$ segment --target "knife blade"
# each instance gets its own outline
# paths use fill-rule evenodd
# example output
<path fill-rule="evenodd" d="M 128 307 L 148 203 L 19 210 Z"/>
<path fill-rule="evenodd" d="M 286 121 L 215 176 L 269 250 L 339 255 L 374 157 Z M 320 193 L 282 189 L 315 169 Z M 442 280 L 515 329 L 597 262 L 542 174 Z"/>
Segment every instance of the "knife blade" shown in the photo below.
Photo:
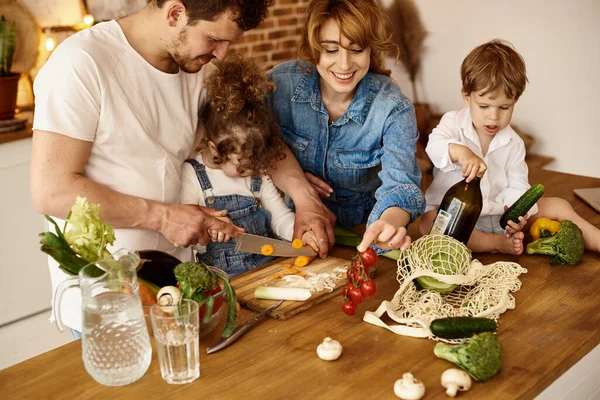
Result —
<path fill-rule="evenodd" d="M 289 242 L 261 236 L 244 233 L 240 233 L 235 237 L 236 245 L 235 250 L 238 251 L 258 254 L 262 254 L 261 250 L 265 245 L 269 245 L 273 246 L 274 250 L 273 256 L 282 257 L 313 256 L 317 255 L 314 251 L 307 247 L 303 247 L 300 249 L 295 249 Z"/>
<path fill-rule="evenodd" d="M 207 354 L 211 354 L 227 347 L 235 342 L 262 318 L 270 312 L 282 304 L 284 300 L 280 300 L 267 308 L 252 318 L 235 328 L 231 336 L 227 338 L 222 338 L 206 349 Z"/>

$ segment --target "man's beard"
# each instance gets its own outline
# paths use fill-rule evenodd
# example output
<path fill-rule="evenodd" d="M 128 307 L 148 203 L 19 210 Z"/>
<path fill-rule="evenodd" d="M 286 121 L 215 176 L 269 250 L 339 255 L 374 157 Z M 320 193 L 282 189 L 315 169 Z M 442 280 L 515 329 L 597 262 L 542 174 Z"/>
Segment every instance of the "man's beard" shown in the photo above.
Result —
<path fill-rule="evenodd" d="M 188 41 L 187 28 L 185 28 L 179 33 L 179 37 L 173 41 L 169 54 L 175 63 L 181 70 L 187 73 L 196 73 L 200 71 L 205 62 L 203 63 L 199 63 L 199 57 L 193 58 L 188 54 L 184 53 L 181 49 L 186 48 Z M 200 57 L 209 60 L 215 57 L 211 54 L 203 55 Z"/>

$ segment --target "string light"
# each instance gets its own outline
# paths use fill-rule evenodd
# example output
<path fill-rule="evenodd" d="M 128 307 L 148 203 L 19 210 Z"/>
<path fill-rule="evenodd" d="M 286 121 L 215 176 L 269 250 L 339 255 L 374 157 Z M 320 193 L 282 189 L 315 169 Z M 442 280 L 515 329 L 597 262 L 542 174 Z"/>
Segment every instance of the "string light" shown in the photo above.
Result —
<path fill-rule="evenodd" d="M 50 28 L 46 28 L 45 31 L 46 40 L 45 41 L 45 46 L 48 51 L 53 51 L 55 47 L 55 43 L 56 44 L 51 32 Z"/>
<path fill-rule="evenodd" d="M 83 23 L 89 27 L 90 25 L 91 27 L 94 22 L 95 21 L 93 16 L 89 14 L 87 14 L 83 16 Z"/>

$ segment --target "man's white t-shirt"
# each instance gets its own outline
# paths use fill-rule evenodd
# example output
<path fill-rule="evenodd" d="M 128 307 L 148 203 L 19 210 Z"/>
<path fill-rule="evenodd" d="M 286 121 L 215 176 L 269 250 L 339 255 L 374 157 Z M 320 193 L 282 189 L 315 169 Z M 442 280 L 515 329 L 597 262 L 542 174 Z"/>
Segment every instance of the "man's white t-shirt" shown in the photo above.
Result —
<path fill-rule="evenodd" d="M 433 174 L 434 178 L 426 193 L 426 211 L 437 209 L 447 190 L 453 185 L 463 179 L 461 166 L 450 159 L 448 144 L 455 143 L 468 147 L 474 154 L 483 159 L 488 168 L 480 183 L 483 199 L 483 207 L 476 228 L 484 232 L 497 233 L 504 232 L 504 227 L 500 227 L 499 220 L 504 211 L 504 205 L 512 205 L 530 186 L 528 180 L 528 169 L 525 159 L 526 152 L 523 141 L 510 125 L 497 133 L 491 142 L 488 150 L 484 157 L 478 136 L 473 126 L 469 108 L 466 107 L 458 111 L 452 111 L 445 114 L 438 125 L 429 136 L 426 151 L 434 166 Z M 529 216 L 536 214 L 538 209 L 536 204 L 528 213 Z"/>
<path fill-rule="evenodd" d="M 76 139 L 93 142 L 90 155 L 84 171 L 85 176 L 116 191 L 126 194 L 169 203 L 179 203 L 180 177 L 183 161 L 191 155 L 195 147 L 199 108 L 205 100 L 204 78 L 215 67 L 209 63 L 197 74 L 178 73 L 169 74 L 156 69 L 131 47 L 118 23 L 111 21 L 98 24 L 68 38 L 56 48 L 35 79 L 34 86 L 36 106 L 33 129 L 59 133 Z M 124 247 L 132 250 L 151 249 L 163 250 L 182 258 L 190 252 L 177 249 L 160 234 L 154 231 L 133 229 L 116 229 L 115 233 L 116 241 L 111 251 Z M 81 331 L 80 293 L 76 290 L 69 290 L 63 299 L 62 314 L 64 324 Z M 50 259 L 50 269 L 53 287 L 68 277 Z"/>

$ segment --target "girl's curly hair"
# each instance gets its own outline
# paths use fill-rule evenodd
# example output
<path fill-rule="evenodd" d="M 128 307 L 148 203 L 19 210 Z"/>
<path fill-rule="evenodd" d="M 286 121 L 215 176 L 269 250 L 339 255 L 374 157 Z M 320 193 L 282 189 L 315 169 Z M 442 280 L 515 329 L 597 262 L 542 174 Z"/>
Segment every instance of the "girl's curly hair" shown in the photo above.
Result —
<path fill-rule="evenodd" d="M 232 154 L 238 155 L 241 163 L 237 172 L 251 171 L 253 175 L 263 175 L 279 161 L 285 157 L 283 144 L 278 127 L 264 101 L 266 96 L 274 90 L 275 84 L 268 81 L 265 72 L 256 59 L 233 55 L 222 61 L 216 62 L 217 71 L 209 77 L 206 85 L 207 89 L 208 102 L 201 111 L 201 118 L 206 126 L 205 139 L 215 144 L 219 155 L 212 160 L 217 166 L 225 163 Z"/>

